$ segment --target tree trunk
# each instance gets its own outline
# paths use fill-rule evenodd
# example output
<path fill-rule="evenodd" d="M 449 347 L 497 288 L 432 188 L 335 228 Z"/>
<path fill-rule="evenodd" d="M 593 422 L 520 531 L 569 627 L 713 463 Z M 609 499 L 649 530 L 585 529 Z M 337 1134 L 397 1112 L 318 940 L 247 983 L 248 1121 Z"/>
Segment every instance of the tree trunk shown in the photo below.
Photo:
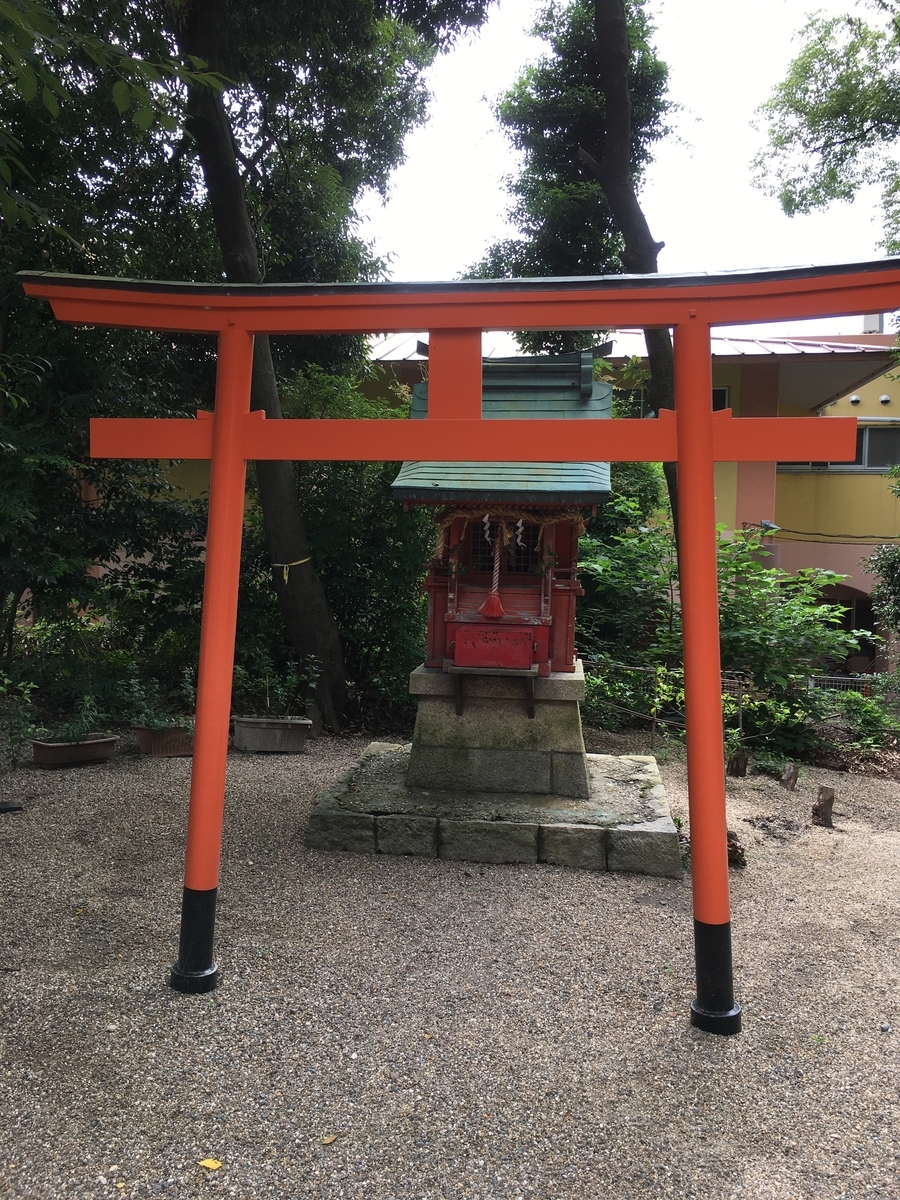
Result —
<path fill-rule="evenodd" d="M 312 699 L 327 726 L 336 731 L 341 728 L 346 691 L 339 632 L 311 560 L 291 461 L 260 461 L 256 467 L 267 546 L 272 564 L 289 564 L 286 583 L 284 568 L 273 568 L 273 583 L 294 651 L 302 661 L 315 656 L 320 673 Z M 189 89 L 187 129 L 196 142 L 228 282 L 260 283 L 261 275 L 255 237 L 247 211 L 243 183 L 238 166 L 232 130 L 221 96 L 208 89 Z M 226 38 L 226 17 L 221 0 L 194 0 L 177 35 L 181 51 L 204 59 L 211 69 L 227 76 L 227 65 L 220 50 Z M 268 420 L 283 418 L 268 337 L 256 336 L 250 407 L 264 411 Z"/>
<path fill-rule="evenodd" d="M 621 262 L 628 273 L 649 274 L 658 272 L 657 256 L 664 244 L 653 239 L 635 191 L 632 163 L 632 108 L 628 78 L 630 52 L 627 22 L 623 0 L 595 0 L 595 49 L 598 78 L 605 100 L 606 127 L 602 158 L 599 162 L 584 149 L 579 149 L 579 156 L 600 184 L 625 243 Z M 648 400 L 655 413 L 664 408 L 674 409 L 674 362 L 671 334 L 667 328 L 649 328 L 644 331 L 651 377 L 648 389 Z M 677 465 L 673 462 L 663 464 L 676 533 L 678 528 Z"/>

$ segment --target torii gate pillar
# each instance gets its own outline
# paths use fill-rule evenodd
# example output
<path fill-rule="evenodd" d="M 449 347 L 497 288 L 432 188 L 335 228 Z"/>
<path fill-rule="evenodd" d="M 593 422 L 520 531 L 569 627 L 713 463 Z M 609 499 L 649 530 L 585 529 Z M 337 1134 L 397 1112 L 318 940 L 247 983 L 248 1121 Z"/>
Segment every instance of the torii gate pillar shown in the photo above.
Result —
<path fill-rule="evenodd" d="M 223 285 L 168 284 L 22 272 L 26 293 L 49 300 L 58 319 L 70 322 L 218 335 L 219 351 L 215 411 L 187 420 L 113 418 L 92 420 L 91 453 L 97 457 L 210 459 L 211 481 L 196 720 L 179 957 L 171 973 L 172 986 L 184 992 L 207 992 L 219 982 L 213 947 L 222 826 L 246 464 L 247 460 L 678 461 L 680 503 L 679 524 L 697 993 L 691 1007 L 691 1023 L 712 1033 L 738 1033 L 742 1016 L 733 991 L 718 627 L 713 474 L 715 461 L 854 460 L 856 423 L 852 418 L 732 418 L 711 410 L 710 325 L 887 311 L 900 307 L 900 259 L 869 263 L 719 276 L 643 276 L 466 282 L 449 284 Z M 605 329 L 624 325 L 674 327 L 676 411 L 656 421 L 569 422 L 565 420 L 481 422 L 481 332 L 487 329 Z M 260 334 L 358 334 L 423 330 L 430 330 L 429 417 L 424 421 L 267 420 L 249 407 L 253 336 Z"/>

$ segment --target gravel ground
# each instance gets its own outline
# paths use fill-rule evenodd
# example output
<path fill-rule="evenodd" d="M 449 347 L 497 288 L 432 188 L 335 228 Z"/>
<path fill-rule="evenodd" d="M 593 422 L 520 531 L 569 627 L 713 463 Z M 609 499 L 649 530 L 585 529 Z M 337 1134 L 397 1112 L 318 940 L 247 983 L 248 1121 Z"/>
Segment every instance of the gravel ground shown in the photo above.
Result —
<path fill-rule="evenodd" d="M 0 815 L 0 1032 L 0 1197 L 202 1196 L 395 1200 L 775 1198 L 898 1196 L 898 1033 L 900 782 L 806 769 L 794 795 L 762 776 L 729 782 L 730 823 L 747 847 L 748 867 L 733 873 L 736 986 L 745 1014 L 743 1034 L 729 1039 L 700 1033 L 687 1024 L 693 979 L 689 881 L 572 872 L 548 866 L 495 866 L 306 851 L 302 834 L 315 791 L 335 778 L 364 742 L 322 739 L 303 758 L 231 756 L 217 944 L 224 983 L 211 996 L 182 997 L 165 985 L 176 943 L 190 760 L 151 760 L 121 748 L 108 767 L 42 772 L 30 767 L 0 778 L 3 800 L 24 800 L 25 812 Z M 810 826 L 808 818 L 818 782 L 837 787 L 835 831 Z M 684 764 L 674 750 L 660 764 L 676 814 L 686 818 Z M 590 750 L 646 752 L 646 745 L 595 735 Z"/>

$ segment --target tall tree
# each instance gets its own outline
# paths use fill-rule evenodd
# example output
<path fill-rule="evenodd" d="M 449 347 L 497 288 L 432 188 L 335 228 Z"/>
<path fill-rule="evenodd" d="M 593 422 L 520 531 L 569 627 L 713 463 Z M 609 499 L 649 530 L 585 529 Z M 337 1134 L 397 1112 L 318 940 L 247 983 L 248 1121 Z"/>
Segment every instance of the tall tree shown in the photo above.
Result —
<path fill-rule="evenodd" d="M 58 115 L 13 93 L 0 98 L 0 122 L 20 142 L 22 170 L 32 179 L 29 198 L 68 233 L 64 236 L 39 223 L 0 221 L 0 367 L 7 385 L 0 399 L 0 587 L 4 658 L 8 659 L 19 599 L 26 591 L 40 614 L 48 616 L 97 604 L 99 582 L 85 564 L 115 562 L 124 551 L 134 565 L 132 584 L 144 587 L 148 599 L 165 584 L 169 568 L 201 553 L 198 527 L 203 514 L 179 497 L 156 462 L 126 463 L 88 458 L 88 418 L 115 409 L 135 415 L 187 415 L 212 395 L 213 361 L 205 339 L 75 328 L 54 322 L 47 310 L 24 299 L 14 271 L 39 265 L 51 270 L 140 275 L 149 264 L 173 263 L 176 271 L 211 263 L 211 232 L 197 203 L 168 208 L 170 193 L 193 190 L 188 166 L 166 153 L 156 133 L 128 128 L 120 121 L 109 86 L 97 84 L 72 92 Z"/>
<path fill-rule="evenodd" d="M 264 3 L 253 8 L 223 0 L 195 0 L 189 7 L 176 9 L 175 34 L 183 54 L 235 82 L 223 95 L 204 87 L 189 87 L 186 127 L 197 148 L 228 281 L 257 284 L 263 278 L 256 235 L 247 206 L 246 180 L 276 158 L 289 174 L 299 155 L 333 164 L 350 196 L 366 185 L 385 188 L 388 171 L 402 158 L 402 138 L 409 126 L 423 119 L 425 99 L 420 70 L 430 62 L 438 43 L 484 16 L 484 1 L 425 3 L 415 0 L 393 6 L 349 1 L 342 5 Z M 316 658 L 320 666 L 315 695 L 327 725 L 339 729 L 346 693 L 339 633 L 313 562 L 290 462 L 259 462 L 256 467 L 267 542 L 273 563 L 295 564 L 286 572 L 274 572 L 275 587 L 296 654 L 303 659 Z M 267 338 L 256 338 L 251 405 L 278 420 L 282 412 L 271 349 Z M 238 137 L 235 128 L 239 114 L 244 116 Z"/>
<path fill-rule="evenodd" d="M 352 223 L 352 204 L 363 187 L 385 188 L 391 168 L 401 160 L 404 132 L 424 118 L 427 95 L 421 74 L 440 46 L 483 20 L 489 0 L 353 0 L 331 5 L 265 0 L 251 7 L 232 0 L 193 0 L 190 4 L 152 0 L 109 0 L 90 8 L 92 36 L 104 44 L 129 46 L 136 60 L 180 61 L 197 74 L 162 78 L 151 87 L 167 118 L 158 123 L 173 161 L 200 164 L 222 266 L 208 275 L 203 268 L 188 275 L 253 284 L 264 278 L 322 279 L 323 261 L 302 263 L 287 210 L 297 213 L 296 192 L 338 206 L 346 234 Z M 278 599 L 298 657 L 315 656 L 321 666 L 315 698 L 327 724 L 339 728 L 345 692 L 339 636 L 311 558 L 290 463 L 265 463 L 256 471 L 271 561 L 291 564 L 286 585 L 281 571 L 273 573 Z M 272 349 L 265 338 L 256 340 L 252 404 L 275 420 L 282 415 Z M 345 279 L 375 270 L 370 254 L 352 252 L 343 262 Z M 68 88 L 108 66 L 86 63 L 84 55 L 68 69 Z M 194 207 L 196 191 L 190 185 L 170 194 L 172 203 Z M 228 81 L 224 92 L 209 85 L 209 71 Z M 279 356 L 296 362 L 296 351 L 285 347 Z M 123 106 L 127 96 L 112 89 L 116 106 Z"/>
<path fill-rule="evenodd" d="M 667 70 L 651 46 L 652 29 L 643 0 L 554 0 L 541 14 L 533 32 L 548 42 L 550 53 L 524 73 L 499 104 L 498 116 L 514 145 L 523 152 L 523 169 L 510 185 L 513 202 L 510 214 L 521 235 L 496 244 L 474 271 L 481 276 L 655 273 L 662 243 L 654 242 L 638 199 L 638 185 L 655 143 L 667 133 Z M 668 330 L 646 329 L 649 370 L 647 397 L 654 412 L 674 406 L 673 348 Z M 586 345 L 585 335 L 521 335 L 527 349 L 564 350 Z M 666 464 L 665 474 L 673 512 L 677 512 L 676 464 Z"/>
<path fill-rule="evenodd" d="M 885 248 L 894 253 L 900 252 L 900 166 L 897 155 L 900 138 L 900 8 L 886 0 L 869 0 L 870 21 L 850 15 L 833 18 L 812 17 L 800 32 L 800 50 L 759 114 L 766 127 L 767 143 L 754 160 L 756 184 L 777 198 L 786 214 L 792 215 L 822 208 L 836 200 L 851 201 L 864 183 L 878 182 L 882 188 Z"/>

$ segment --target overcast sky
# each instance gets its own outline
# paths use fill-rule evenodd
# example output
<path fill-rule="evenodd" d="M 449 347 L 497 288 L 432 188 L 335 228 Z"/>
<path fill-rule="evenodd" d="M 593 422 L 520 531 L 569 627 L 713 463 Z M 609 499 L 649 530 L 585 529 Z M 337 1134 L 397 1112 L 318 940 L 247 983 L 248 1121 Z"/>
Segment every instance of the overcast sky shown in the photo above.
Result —
<path fill-rule="evenodd" d="M 660 257 L 661 272 L 708 271 L 861 260 L 881 257 L 876 191 L 870 188 L 852 205 L 834 205 L 826 212 L 788 219 L 774 201 L 750 185 L 750 163 L 762 137 L 752 126 L 755 111 L 782 76 L 797 46 L 793 39 L 809 12 L 846 13 L 850 5 L 832 0 L 808 4 L 802 0 L 650 0 L 659 54 L 670 66 L 670 96 L 682 109 L 675 119 L 676 137 L 659 146 L 641 197 L 654 237 L 667 243 Z M 366 205 L 363 231 L 390 260 L 394 280 L 451 280 L 479 258 L 488 244 L 506 233 L 503 177 L 516 168 L 516 160 L 491 112 L 493 101 L 513 82 L 523 65 L 541 55 L 542 43 L 525 34 L 539 5 L 535 0 L 501 0 L 486 28 L 437 62 L 431 73 L 432 115 L 429 124 L 408 137 L 406 164 L 396 173 L 388 205 L 373 197 Z M 858 317 L 814 324 L 817 330 L 856 332 L 862 328 Z"/>

